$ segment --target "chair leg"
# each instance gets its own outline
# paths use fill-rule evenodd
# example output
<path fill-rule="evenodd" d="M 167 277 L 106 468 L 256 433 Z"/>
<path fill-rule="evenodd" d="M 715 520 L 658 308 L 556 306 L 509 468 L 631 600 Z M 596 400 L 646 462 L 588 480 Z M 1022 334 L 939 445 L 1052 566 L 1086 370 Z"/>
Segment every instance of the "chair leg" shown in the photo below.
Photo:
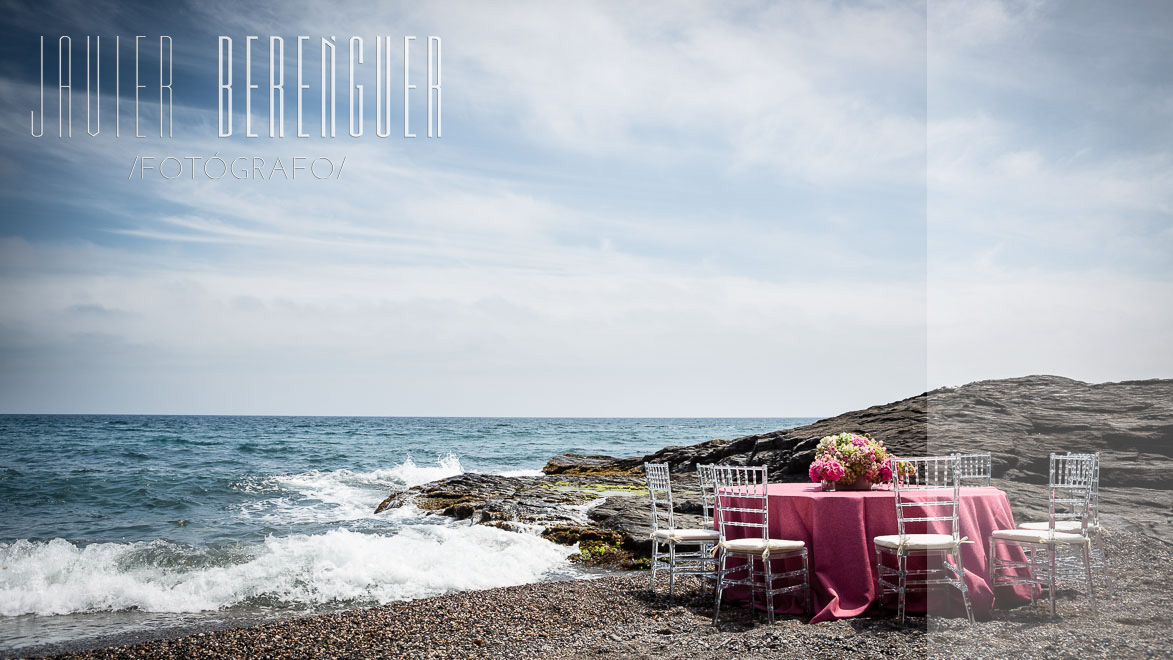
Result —
<path fill-rule="evenodd" d="M 773 581 L 770 557 L 763 557 L 765 584 L 765 596 L 769 622 L 771 625 L 775 623 L 774 600 L 771 593 Z"/>
<path fill-rule="evenodd" d="M 1090 543 L 1084 543 L 1082 547 L 1083 549 L 1082 553 L 1085 566 L 1088 592 L 1094 616 L 1098 616 L 1097 606 L 1092 578 L 1092 571 L 1090 553 Z"/>
<path fill-rule="evenodd" d="M 907 557 L 903 551 L 898 551 L 898 616 L 902 627 L 905 623 L 906 601 L 907 571 Z"/>
<path fill-rule="evenodd" d="M 669 540 L 669 559 L 670 587 L 669 591 L 670 601 L 674 601 L 674 585 L 676 572 L 677 568 L 676 563 L 676 545 L 674 541 Z"/>
<path fill-rule="evenodd" d="M 1106 589 L 1111 590 L 1112 584 L 1110 574 L 1108 557 L 1102 543 L 1102 529 L 1095 532 L 1095 549 L 1101 565 L 1101 570 L 1103 574 Z"/>
<path fill-rule="evenodd" d="M 650 588 L 652 593 L 655 594 L 655 583 L 656 573 L 658 569 L 659 557 L 659 540 L 653 540 L 653 547 L 651 565 L 651 577 Z"/>
<path fill-rule="evenodd" d="M 802 554 L 804 589 L 804 614 L 813 615 L 813 604 L 812 591 L 810 582 L 809 559 L 808 553 L 804 547 Z"/>
<path fill-rule="evenodd" d="M 723 580 L 724 580 L 727 563 L 727 554 L 722 549 L 720 558 L 716 591 L 713 625 L 717 625 L 721 603 L 724 587 Z"/>
<path fill-rule="evenodd" d="M 988 576 L 988 583 L 994 592 L 998 586 L 997 579 L 997 548 L 992 537 L 988 540 L 987 548 L 989 548 L 988 565 L 987 564 Z"/>
<path fill-rule="evenodd" d="M 750 605 L 751 612 L 756 616 L 756 568 L 754 556 L 747 556 L 747 562 L 749 569 L 749 587 L 751 600 Z"/>
<path fill-rule="evenodd" d="M 1051 619 L 1055 618 L 1055 555 L 1057 550 L 1055 545 L 1051 545 L 1047 547 L 1047 552 L 1051 552 L 1051 573 L 1046 578 L 1046 592 L 1047 596 L 1051 601 Z"/>
<path fill-rule="evenodd" d="M 1029 552 L 1028 562 L 1029 566 L 1028 570 L 1032 579 L 1037 580 L 1038 573 L 1038 562 L 1035 547 L 1024 548 L 1024 552 Z M 1041 583 L 1039 584 L 1031 584 L 1030 589 L 1031 603 L 1032 607 L 1037 605 L 1038 596 L 1041 592 Z"/>
<path fill-rule="evenodd" d="M 710 553 L 714 578 L 713 583 L 714 590 L 713 595 L 716 596 L 716 587 L 719 582 L 720 570 L 717 558 L 712 553 L 716 552 L 715 546 L 707 546 L 706 552 Z"/>
<path fill-rule="evenodd" d="M 956 560 L 956 564 L 959 575 L 960 587 L 965 607 L 968 620 L 971 625 L 974 624 L 974 617 L 965 576 L 964 563 L 960 546 L 954 548 L 954 557 Z"/>

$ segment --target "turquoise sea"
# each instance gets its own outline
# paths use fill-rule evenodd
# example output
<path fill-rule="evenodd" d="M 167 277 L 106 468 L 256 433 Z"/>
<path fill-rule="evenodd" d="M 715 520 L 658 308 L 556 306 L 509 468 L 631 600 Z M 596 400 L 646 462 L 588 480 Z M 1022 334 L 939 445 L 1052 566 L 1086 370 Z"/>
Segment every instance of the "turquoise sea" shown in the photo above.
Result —
<path fill-rule="evenodd" d="M 764 432 L 809 423 L 812 419 L 590 419 L 0 415 L 0 655 L 28 646 L 174 626 L 204 625 L 390 602 L 450 592 L 580 576 L 565 548 L 533 536 L 459 523 L 406 508 L 375 516 L 374 507 L 391 492 L 461 472 L 536 475 L 549 457 L 566 451 L 636 457 L 665 447 Z"/>

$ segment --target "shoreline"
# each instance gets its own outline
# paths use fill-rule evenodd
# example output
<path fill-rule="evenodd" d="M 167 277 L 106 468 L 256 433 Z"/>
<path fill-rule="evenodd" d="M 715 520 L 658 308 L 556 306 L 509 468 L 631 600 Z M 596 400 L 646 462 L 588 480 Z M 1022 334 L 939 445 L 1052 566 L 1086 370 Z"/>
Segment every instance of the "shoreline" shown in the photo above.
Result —
<path fill-rule="evenodd" d="M 1100 614 L 1093 618 L 1085 595 L 1068 589 L 1060 590 L 1057 619 L 1050 621 L 1045 604 L 996 611 L 993 619 L 970 626 L 962 619 L 910 617 L 908 626 L 901 628 L 890 611 L 880 610 L 863 617 L 813 624 L 795 616 L 782 616 L 774 626 L 766 623 L 765 614 L 734 606 L 723 608 L 719 626 L 712 625 L 712 596 L 695 578 L 680 581 L 675 603 L 666 598 L 666 575 L 654 596 L 649 592 L 647 572 L 635 571 L 592 579 L 536 583 L 478 591 L 467 591 L 367 608 L 345 610 L 241 626 L 229 625 L 174 634 L 172 629 L 151 640 L 110 639 L 123 644 L 65 651 L 54 658 L 235 658 L 242 657 L 309 658 L 374 656 L 413 658 L 600 658 L 657 657 L 714 659 L 734 657 L 885 658 L 923 658 L 1082 657 L 1166 657 L 1169 651 L 1167 631 L 1173 606 L 1173 547 L 1138 534 L 1123 532 L 1108 538 L 1114 569 L 1112 590 L 1097 582 Z"/>
<path fill-rule="evenodd" d="M 280 620 L 301 618 L 308 615 L 295 615 L 288 617 L 267 617 L 246 615 L 214 622 L 179 624 L 145 630 L 114 632 L 56 642 L 46 643 L 0 650 L 0 660 L 31 658 L 57 657 L 80 653 L 95 652 L 107 649 L 157 642 L 164 640 L 195 636 L 204 633 L 250 627 Z"/>

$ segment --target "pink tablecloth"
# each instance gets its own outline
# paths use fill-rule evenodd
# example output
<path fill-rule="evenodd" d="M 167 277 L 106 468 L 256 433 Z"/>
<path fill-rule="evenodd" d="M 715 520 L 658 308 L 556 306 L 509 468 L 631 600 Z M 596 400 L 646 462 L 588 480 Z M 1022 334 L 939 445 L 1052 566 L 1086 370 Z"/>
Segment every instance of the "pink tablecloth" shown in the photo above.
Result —
<path fill-rule="evenodd" d="M 890 489 L 825 492 L 816 484 L 785 483 L 769 485 L 769 534 L 771 538 L 805 541 L 809 553 L 815 615 L 812 622 L 862 615 L 876 602 L 876 556 L 873 540 L 875 536 L 897 534 L 894 494 Z M 1015 525 L 1006 493 L 993 487 L 962 487 L 960 497 L 960 534 L 975 542 L 961 546 L 970 596 L 975 616 L 989 618 L 994 606 L 994 596 L 989 585 L 986 540 L 994 529 L 1014 529 Z M 950 589 L 939 598 L 934 596 L 930 607 L 932 614 L 965 615 L 959 590 Z M 1028 587 L 999 590 L 999 598 L 1019 603 L 1029 599 Z M 780 597 L 775 604 L 795 613 L 800 611 L 799 603 Z M 924 598 L 909 598 L 909 612 L 925 612 Z M 727 531 L 733 539 L 744 528 L 730 527 Z"/>

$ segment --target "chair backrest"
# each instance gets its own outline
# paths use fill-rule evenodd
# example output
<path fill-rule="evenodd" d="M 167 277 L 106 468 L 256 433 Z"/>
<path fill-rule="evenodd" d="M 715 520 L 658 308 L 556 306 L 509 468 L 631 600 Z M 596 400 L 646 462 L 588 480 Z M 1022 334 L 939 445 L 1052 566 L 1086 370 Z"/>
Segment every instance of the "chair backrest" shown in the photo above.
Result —
<path fill-rule="evenodd" d="M 990 452 L 985 453 L 957 454 L 961 460 L 960 467 L 960 478 L 962 485 L 973 485 L 990 486 L 992 482 L 992 457 Z"/>
<path fill-rule="evenodd" d="M 674 529 L 674 520 L 670 476 L 668 463 L 645 463 L 644 467 L 651 506 L 653 533 L 663 527 L 670 530 Z"/>
<path fill-rule="evenodd" d="M 947 522 L 954 540 L 959 539 L 959 497 L 961 466 L 960 455 L 947 456 L 902 458 L 893 457 L 893 482 L 899 535 L 903 537 L 914 532 L 909 530 L 909 523 L 918 523 L 917 528 L 923 526 L 928 532 L 941 533 L 938 529 L 930 529 L 930 523 Z"/>
<path fill-rule="evenodd" d="M 738 537 L 751 537 L 760 535 L 761 539 L 768 539 L 768 481 L 767 468 L 763 466 L 736 466 L 714 465 L 710 467 L 714 478 L 715 506 L 715 513 L 721 540 L 726 539 L 728 529 L 734 527 L 749 528 L 749 532 Z"/>
<path fill-rule="evenodd" d="M 702 518 L 705 528 L 712 528 L 714 520 L 715 492 L 715 477 L 713 473 L 713 465 L 705 465 L 697 464 L 697 471 L 698 482 L 702 511 Z"/>
<path fill-rule="evenodd" d="M 1099 526 L 1098 514 L 1099 510 L 1100 461 L 1101 453 L 1097 452 L 1091 455 L 1094 457 L 1092 482 L 1089 506 L 1089 525 Z"/>
<path fill-rule="evenodd" d="M 1056 522 L 1068 520 L 1079 520 L 1081 524 L 1081 533 L 1086 535 L 1093 496 L 1093 491 L 1098 489 L 1098 469 L 1099 459 L 1097 454 L 1054 454 L 1050 454 L 1049 482 L 1049 531 L 1054 532 Z"/>

